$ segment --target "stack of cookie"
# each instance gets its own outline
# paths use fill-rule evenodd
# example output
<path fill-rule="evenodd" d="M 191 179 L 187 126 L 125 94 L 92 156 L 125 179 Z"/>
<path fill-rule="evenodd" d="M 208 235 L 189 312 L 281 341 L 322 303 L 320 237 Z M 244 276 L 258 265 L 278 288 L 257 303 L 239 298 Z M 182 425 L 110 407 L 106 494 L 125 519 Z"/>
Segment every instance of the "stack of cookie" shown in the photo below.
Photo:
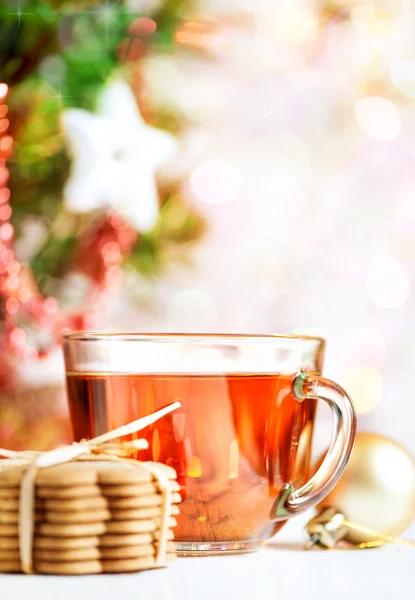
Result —
<path fill-rule="evenodd" d="M 164 494 L 160 488 L 159 479 L 154 473 L 154 463 L 137 463 L 133 465 L 124 461 L 81 460 L 41 469 L 37 472 L 35 486 L 34 526 L 32 568 L 33 573 L 64 574 L 79 574 L 132 572 L 159 566 L 156 560 L 161 536 L 164 532 L 167 547 L 165 563 L 175 558 L 173 533 L 181 499 L 174 469 L 157 463 L 157 468 L 168 475 L 172 501 L 166 506 Z M 19 547 L 19 499 L 21 479 L 26 466 L 13 464 L 11 460 L 0 461 L 0 572 L 21 572 L 21 565 Z M 161 526 L 165 514 L 168 521 L 167 528 Z"/>

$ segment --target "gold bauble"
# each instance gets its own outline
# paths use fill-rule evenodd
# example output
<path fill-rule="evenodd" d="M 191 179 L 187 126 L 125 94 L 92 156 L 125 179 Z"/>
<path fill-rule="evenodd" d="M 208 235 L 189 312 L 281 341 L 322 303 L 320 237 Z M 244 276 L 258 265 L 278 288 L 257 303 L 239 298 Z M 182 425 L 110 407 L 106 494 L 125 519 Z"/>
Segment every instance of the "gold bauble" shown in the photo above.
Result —
<path fill-rule="evenodd" d="M 331 507 L 344 514 L 347 520 L 359 526 L 396 537 L 401 535 L 415 519 L 415 459 L 401 446 L 393 440 L 373 433 L 359 432 L 356 436 L 354 447 L 348 464 L 339 482 L 326 498 L 320 503 L 318 508 Z M 348 531 L 346 539 L 356 544 L 373 541 L 373 537 L 354 531 Z"/>

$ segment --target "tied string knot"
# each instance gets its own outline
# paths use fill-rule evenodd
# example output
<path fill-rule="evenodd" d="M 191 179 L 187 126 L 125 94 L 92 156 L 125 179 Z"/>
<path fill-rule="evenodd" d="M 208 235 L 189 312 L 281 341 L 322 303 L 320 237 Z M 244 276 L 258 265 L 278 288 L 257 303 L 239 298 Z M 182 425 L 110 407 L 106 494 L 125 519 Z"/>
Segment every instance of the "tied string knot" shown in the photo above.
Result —
<path fill-rule="evenodd" d="M 116 460 L 122 458 L 128 458 L 140 450 L 144 450 L 148 448 L 148 442 L 144 439 L 138 439 L 129 441 L 113 442 L 106 442 L 100 445 L 91 445 L 85 438 L 79 442 L 79 445 L 87 445 L 87 453 L 99 456 L 105 455 L 107 460 Z"/>
<path fill-rule="evenodd" d="M 129 441 L 113 442 L 118 438 L 138 432 L 167 414 L 180 407 L 180 402 L 175 402 L 159 411 L 103 434 L 90 440 L 83 440 L 66 446 L 62 446 L 48 452 L 37 452 L 33 451 L 17 452 L 6 450 L 0 448 L 0 456 L 11 459 L 12 467 L 8 462 L 8 469 L 18 468 L 27 465 L 20 481 L 20 487 L 18 521 L 19 550 L 22 569 L 27 574 L 33 573 L 33 548 L 34 526 L 35 488 L 37 474 L 40 469 L 79 460 L 87 459 L 92 455 L 108 460 L 127 462 L 135 466 L 139 465 L 147 469 L 156 480 L 162 495 L 162 512 L 160 530 L 160 538 L 156 555 L 156 566 L 162 566 L 165 561 L 167 545 L 167 532 L 169 523 L 172 494 L 168 474 L 160 465 L 155 464 L 141 463 L 128 457 L 138 450 L 148 448 L 148 443 L 143 439 Z"/>

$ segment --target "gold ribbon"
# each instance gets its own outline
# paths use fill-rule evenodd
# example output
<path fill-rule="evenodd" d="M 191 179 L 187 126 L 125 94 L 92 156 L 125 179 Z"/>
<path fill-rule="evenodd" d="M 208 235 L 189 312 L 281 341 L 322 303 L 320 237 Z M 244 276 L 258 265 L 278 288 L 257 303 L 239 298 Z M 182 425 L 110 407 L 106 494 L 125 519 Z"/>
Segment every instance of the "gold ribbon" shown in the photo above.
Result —
<path fill-rule="evenodd" d="M 0 456 L 14 460 L 16 467 L 26 463 L 28 467 L 21 478 L 20 487 L 18 529 L 20 558 L 23 571 L 28 574 L 33 572 L 32 558 L 33 548 L 34 524 L 35 485 L 38 470 L 72 461 L 85 454 L 97 454 L 105 456 L 107 460 L 116 460 L 127 461 L 131 464 L 143 466 L 155 477 L 163 497 L 160 533 L 160 539 L 156 556 L 156 566 L 162 566 L 165 560 L 167 545 L 166 535 L 170 518 L 172 495 L 168 476 L 164 470 L 156 464 L 141 463 L 125 457 L 129 448 L 135 450 L 148 447 L 146 440 L 135 440 L 118 444 L 111 443 L 115 439 L 138 432 L 181 406 L 180 402 L 176 402 L 152 414 L 134 421 L 89 440 L 85 440 L 71 445 L 59 447 L 48 452 L 16 452 L 0 448 Z"/>
<path fill-rule="evenodd" d="M 376 531 L 369 528 L 363 527 L 356 524 L 345 519 L 343 522 L 344 526 L 350 529 L 375 538 L 373 541 L 359 543 L 354 546 L 355 548 L 362 549 L 381 546 L 388 543 L 396 543 L 413 547 L 415 547 L 415 541 L 397 537 L 379 532 Z"/>

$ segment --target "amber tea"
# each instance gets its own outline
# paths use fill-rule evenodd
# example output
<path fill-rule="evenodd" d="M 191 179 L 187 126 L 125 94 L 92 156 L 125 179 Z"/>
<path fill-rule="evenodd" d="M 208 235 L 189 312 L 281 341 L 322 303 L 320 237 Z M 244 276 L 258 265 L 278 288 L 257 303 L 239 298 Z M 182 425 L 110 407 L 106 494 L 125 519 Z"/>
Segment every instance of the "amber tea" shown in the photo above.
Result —
<path fill-rule="evenodd" d="M 270 537 L 280 525 L 269 521 L 270 506 L 286 481 L 299 486 L 307 479 L 315 404 L 314 400 L 296 401 L 292 394 L 292 375 L 270 374 L 227 374 L 191 375 L 69 373 L 67 377 L 69 404 L 75 439 L 90 438 L 144 416 L 177 400 L 181 402 L 181 409 L 164 417 L 138 434 L 149 441 L 149 449 L 139 454 L 137 458 L 163 462 L 175 468 L 182 488 L 183 502 L 176 532 L 176 539 L 186 542 L 260 540 Z"/>
<path fill-rule="evenodd" d="M 335 383 L 320 376 L 324 351 L 324 340 L 319 338 L 277 335 L 155 334 L 81 332 L 66 335 L 63 340 L 70 411 L 75 439 L 90 438 L 148 415 L 179 400 L 182 406 L 135 435 L 148 439 L 149 449 L 137 453 L 136 459 L 165 462 L 176 469 L 183 499 L 175 535 L 177 551 L 183 554 L 202 554 L 252 551 L 278 531 L 290 517 L 316 505 L 333 487 L 342 473 L 351 451 L 355 432 L 355 415 L 352 404 L 346 393 Z M 315 474 L 309 472 L 313 426 L 317 398 L 328 402 L 333 414 L 333 430 L 325 459 Z"/>

